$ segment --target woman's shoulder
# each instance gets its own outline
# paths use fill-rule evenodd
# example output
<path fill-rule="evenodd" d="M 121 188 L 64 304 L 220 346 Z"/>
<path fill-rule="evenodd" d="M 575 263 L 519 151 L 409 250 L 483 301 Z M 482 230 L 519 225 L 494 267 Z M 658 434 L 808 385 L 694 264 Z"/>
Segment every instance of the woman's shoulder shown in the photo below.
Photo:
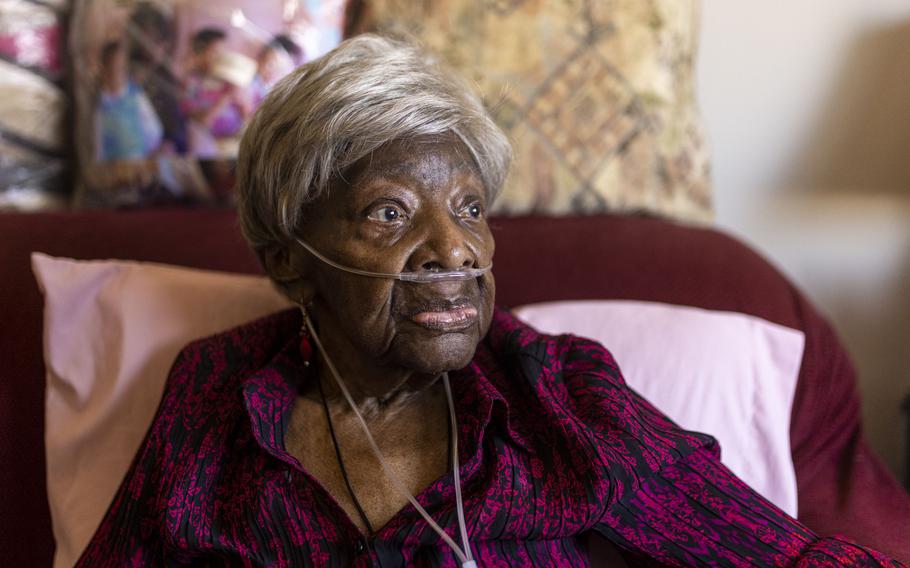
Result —
<path fill-rule="evenodd" d="M 594 372 L 603 374 L 605 379 L 625 387 L 617 362 L 609 350 L 597 341 L 572 334 L 549 334 L 541 332 L 518 318 L 509 310 L 502 308 L 496 308 L 486 342 L 489 348 L 501 357 L 535 360 L 546 364 L 549 370 L 554 371 L 561 376 L 567 371 L 575 373 Z M 539 378 L 554 377 L 553 372 Z"/>
<path fill-rule="evenodd" d="M 288 342 L 297 337 L 301 323 L 299 310 L 288 309 L 255 320 L 210 336 L 193 341 L 184 347 L 177 357 L 170 371 L 165 394 L 188 389 L 199 392 L 212 391 L 221 391 L 231 383 L 238 383 L 250 374 L 262 368 L 287 346 Z"/>
<path fill-rule="evenodd" d="M 698 448 L 716 448 L 716 442 L 709 436 L 683 430 L 626 384 L 619 365 L 609 350 L 597 341 L 569 334 L 551 335 L 539 332 L 506 310 L 497 310 L 486 344 L 505 378 L 503 388 L 512 399 L 532 394 L 536 404 L 543 404 L 548 410 L 540 415 L 552 415 L 552 419 L 562 424 L 572 424 L 576 435 L 592 441 L 611 459 L 633 457 L 641 467 L 654 470 Z"/>
<path fill-rule="evenodd" d="M 248 379 L 264 368 L 286 351 L 290 341 L 296 341 L 300 320 L 299 312 L 289 310 L 270 315 L 211 336 L 193 341 L 180 352 L 170 371 L 161 400 L 142 452 L 148 452 L 153 456 L 165 451 L 172 459 L 189 465 L 200 456 L 200 448 L 212 448 L 215 439 L 236 427 L 245 418 L 243 388 Z"/>

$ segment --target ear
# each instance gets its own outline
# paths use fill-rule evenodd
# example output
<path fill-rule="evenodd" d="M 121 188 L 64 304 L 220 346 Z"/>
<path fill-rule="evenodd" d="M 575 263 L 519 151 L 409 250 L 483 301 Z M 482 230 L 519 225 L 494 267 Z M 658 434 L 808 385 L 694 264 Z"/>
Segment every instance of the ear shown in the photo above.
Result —
<path fill-rule="evenodd" d="M 307 268 L 309 263 L 309 258 L 298 251 L 286 246 L 275 245 L 261 252 L 262 263 L 267 274 L 292 302 L 307 305 L 312 301 L 315 294 L 315 285 L 302 275 L 309 272 Z"/>

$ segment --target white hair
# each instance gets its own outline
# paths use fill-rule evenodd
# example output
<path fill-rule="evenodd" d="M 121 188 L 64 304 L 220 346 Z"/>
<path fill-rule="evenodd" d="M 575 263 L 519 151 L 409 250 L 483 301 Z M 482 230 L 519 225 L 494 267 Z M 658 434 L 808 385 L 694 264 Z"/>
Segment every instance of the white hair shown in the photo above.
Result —
<path fill-rule="evenodd" d="M 275 85 L 252 119 L 242 139 L 237 162 L 237 186 L 239 219 L 246 238 L 256 253 L 291 242 L 299 225 L 304 207 L 324 193 L 337 176 L 360 159 L 389 142 L 429 135 L 453 134 L 465 145 L 476 163 L 491 205 L 503 186 L 511 160 L 511 147 L 506 137 L 489 116 L 478 96 L 461 80 L 443 68 L 414 45 L 368 33 L 345 41 L 326 55 L 299 68 Z"/>

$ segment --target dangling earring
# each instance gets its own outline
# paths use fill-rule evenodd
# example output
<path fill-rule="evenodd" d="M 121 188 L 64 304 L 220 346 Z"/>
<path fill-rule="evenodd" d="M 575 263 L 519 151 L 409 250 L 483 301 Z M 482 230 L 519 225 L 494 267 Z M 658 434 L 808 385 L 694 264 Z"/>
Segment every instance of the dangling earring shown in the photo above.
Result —
<path fill-rule="evenodd" d="M 300 336 L 300 352 L 304 367 L 309 367 L 313 351 L 313 348 L 306 324 L 308 315 L 302 298 L 299 304 L 302 318 Z"/>

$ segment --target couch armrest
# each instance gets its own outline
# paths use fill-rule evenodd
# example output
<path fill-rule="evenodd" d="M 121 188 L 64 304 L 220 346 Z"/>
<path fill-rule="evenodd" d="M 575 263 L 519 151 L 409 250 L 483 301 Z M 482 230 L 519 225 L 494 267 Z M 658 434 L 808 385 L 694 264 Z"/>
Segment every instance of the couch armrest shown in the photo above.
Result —
<path fill-rule="evenodd" d="M 869 447 L 863 436 L 860 401 L 855 370 L 841 342 L 828 322 L 794 289 L 794 295 L 806 335 L 806 344 L 791 417 L 791 447 L 797 478 L 799 519 L 820 534 L 843 534 L 905 562 L 910 562 L 910 496 Z"/>

